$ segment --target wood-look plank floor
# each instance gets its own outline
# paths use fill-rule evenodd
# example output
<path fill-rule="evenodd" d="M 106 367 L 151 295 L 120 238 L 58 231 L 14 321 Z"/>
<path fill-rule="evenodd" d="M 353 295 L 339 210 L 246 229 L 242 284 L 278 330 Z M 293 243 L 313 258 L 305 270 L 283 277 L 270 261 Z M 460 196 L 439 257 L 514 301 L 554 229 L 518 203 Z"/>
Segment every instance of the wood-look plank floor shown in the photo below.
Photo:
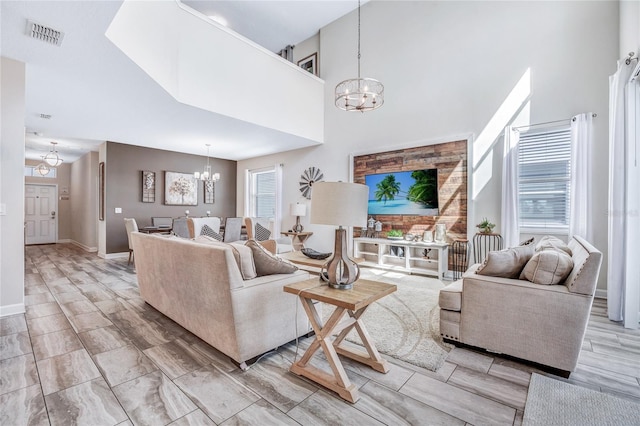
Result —
<path fill-rule="evenodd" d="M 522 421 L 531 373 L 541 371 L 523 363 L 462 348 L 452 349 L 443 368 L 434 373 L 391 358 L 392 369 L 386 376 L 349 360 L 343 361 L 349 378 L 360 390 L 361 399 L 353 405 L 309 381 L 287 372 L 294 358 L 301 355 L 311 339 L 301 339 L 298 348 L 292 343 L 266 355 L 245 373 L 237 368 L 222 354 L 145 303 L 139 296 L 135 271 L 124 259 L 105 260 L 69 244 L 26 247 L 25 296 L 26 314 L 0 318 L 0 424 L 23 425 L 124 425 L 128 424 L 175 425 L 271 425 L 294 424 L 335 425 L 466 424 L 519 425 Z M 606 318 L 606 300 L 595 300 L 577 370 L 567 379 L 570 383 L 640 402 L 640 330 L 628 330 Z M 327 368 L 327 361 L 320 354 L 311 363 Z"/>

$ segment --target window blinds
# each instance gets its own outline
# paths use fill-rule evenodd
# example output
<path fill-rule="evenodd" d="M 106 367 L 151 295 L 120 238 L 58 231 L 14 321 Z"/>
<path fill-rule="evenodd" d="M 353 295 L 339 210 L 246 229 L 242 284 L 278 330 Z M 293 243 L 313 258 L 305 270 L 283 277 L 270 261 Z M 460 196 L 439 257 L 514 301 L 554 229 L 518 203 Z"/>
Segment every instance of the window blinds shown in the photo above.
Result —
<path fill-rule="evenodd" d="M 518 191 L 519 195 L 520 223 L 521 227 L 562 229 L 568 227 L 570 210 L 569 206 L 570 198 L 571 157 L 571 134 L 569 125 L 559 129 L 529 132 L 520 134 L 518 153 L 519 177 Z"/>
<path fill-rule="evenodd" d="M 276 196 L 276 181 L 275 170 L 270 170 L 270 171 L 255 173 L 255 216 L 258 217 L 275 218 Z"/>

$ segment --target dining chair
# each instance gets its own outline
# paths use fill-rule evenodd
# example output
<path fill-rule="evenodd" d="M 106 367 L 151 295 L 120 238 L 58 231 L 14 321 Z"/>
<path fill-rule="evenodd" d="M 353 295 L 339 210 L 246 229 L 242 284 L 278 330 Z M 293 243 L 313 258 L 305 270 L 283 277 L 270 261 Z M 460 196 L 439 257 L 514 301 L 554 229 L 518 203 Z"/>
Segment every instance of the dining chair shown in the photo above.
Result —
<path fill-rule="evenodd" d="M 173 234 L 182 238 L 190 238 L 189 230 L 187 223 L 187 218 L 183 217 L 181 218 L 177 218 L 173 219 L 172 224 L 172 232 Z"/>
<path fill-rule="evenodd" d="M 226 218 L 225 222 L 224 231 L 223 242 L 230 242 L 239 241 L 241 238 L 241 230 L 243 222 L 243 217 L 233 217 L 231 218 Z"/>
<path fill-rule="evenodd" d="M 136 220 L 133 218 L 124 218 L 127 235 L 128 243 L 129 250 L 128 265 L 130 264 L 132 260 L 134 255 L 133 251 L 133 247 L 131 237 L 131 232 L 138 232 L 138 228 Z"/>
<path fill-rule="evenodd" d="M 171 228 L 173 223 L 173 218 L 169 217 L 153 217 L 151 218 L 152 222 L 152 226 L 157 227 L 167 228 Z"/>

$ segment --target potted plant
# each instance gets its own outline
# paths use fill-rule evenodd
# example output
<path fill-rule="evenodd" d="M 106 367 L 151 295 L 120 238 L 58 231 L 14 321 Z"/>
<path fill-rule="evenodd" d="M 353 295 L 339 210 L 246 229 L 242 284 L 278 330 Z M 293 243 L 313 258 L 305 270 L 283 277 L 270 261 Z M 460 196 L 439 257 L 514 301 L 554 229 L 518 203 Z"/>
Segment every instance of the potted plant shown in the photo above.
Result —
<path fill-rule="evenodd" d="M 491 222 L 490 222 L 485 216 L 482 221 L 478 224 L 476 226 L 479 230 L 480 233 L 488 234 L 492 233 L 494 226 L 495 228 L 495 224 Z"/>
<path fill-rule="evenodd" d="M 387 238 L 390 239 L 402 239 L 402 236 L 403 234 L 401 230 L 391 230 L 387 232 Z"/>

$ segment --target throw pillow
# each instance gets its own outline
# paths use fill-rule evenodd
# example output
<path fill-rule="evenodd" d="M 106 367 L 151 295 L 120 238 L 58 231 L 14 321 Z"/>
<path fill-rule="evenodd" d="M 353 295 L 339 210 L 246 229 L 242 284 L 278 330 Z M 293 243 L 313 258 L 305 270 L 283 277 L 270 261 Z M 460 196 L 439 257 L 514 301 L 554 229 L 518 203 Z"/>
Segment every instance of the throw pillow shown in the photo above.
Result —
<path fill-rule="evenodd" d="M 534 254 L 524 268 L 520 277 L 526 279 L 536 284 L 551 285 L 558 284 L 564 281 L 572 271 L 574 265 L 573 260 L 570 256 L 563 251 L 554 249 L 544 249 Z"/>
<path fill-rule="evenodd" d="M 269 239 L 271 235 L 271 231 L 266 228 L 259 223 L 256 223 L 255 230 L 255 240 L 260 241 L 268 240 Z"/>
<path fill-rule="evenodd" d="M 200 235 L 202 235 L 214 238 L 218 241 L 223 241 L 223 237 L 212 229 L 212 228 L 205 224 L 205 225 L 202 226 L 201 230 Z"/>
<path fill-rule="evenodd" d="M 529 245 L 534 243 L 535 239 L 535 237 L 531 237 L 530 239 L 523 241 L 518 245 L 523 246 Z"/>
<path fill-rule="evenodd" d="M 236 262 L 237 262 L 244 280 L 249 280 L 257 277 L 257 274 L 253 256 L 253 253 L 251 249 L 243 244 L 239 243 L 231 243 L 227 245 L 232 247 L 234 251 L 234 256 L 236 256 Z"/>
<path fill-rule="evenodd" d="M 294 272 L 299 269 L 294 265 L 278 257 L 273 255 L 269 252 L 256 241 L 250 240 L 245 243 L 252 250 L 257 276 L 277 274 L 289 274 Z"/>
<path fill-rule="evenodd" d="M 221 242 L 211 237 L 204 235 L 200 235 L 195 240 L 195 242 L 213 245 L 220 247 L 229 248 L 231 249 L 234 256 L 234 259 L 240 271 L 243 280 L 249 280 L 257 277 L 252 252 L 249 248 L 243 246 L 239 247 L 234 244 L 229 244 Z"/>
<path fill-rule="evenodd" d="M 558 249 L 563 251 L 572 257 L 572 252 L 568 245 L 557 237 L 549 236 L 543 236 L 534 249 L 537 251 L 548 249 Z"/>
<path fill-rule="evenodd" d="M 534 248 L 530 245 L 524 245 L 502 250 L 489 252 L 483 264 L 477 269 L 476 273 L 482 275 L 507 278 L 519 278 L 522 270 L 534 254 Z"/>

